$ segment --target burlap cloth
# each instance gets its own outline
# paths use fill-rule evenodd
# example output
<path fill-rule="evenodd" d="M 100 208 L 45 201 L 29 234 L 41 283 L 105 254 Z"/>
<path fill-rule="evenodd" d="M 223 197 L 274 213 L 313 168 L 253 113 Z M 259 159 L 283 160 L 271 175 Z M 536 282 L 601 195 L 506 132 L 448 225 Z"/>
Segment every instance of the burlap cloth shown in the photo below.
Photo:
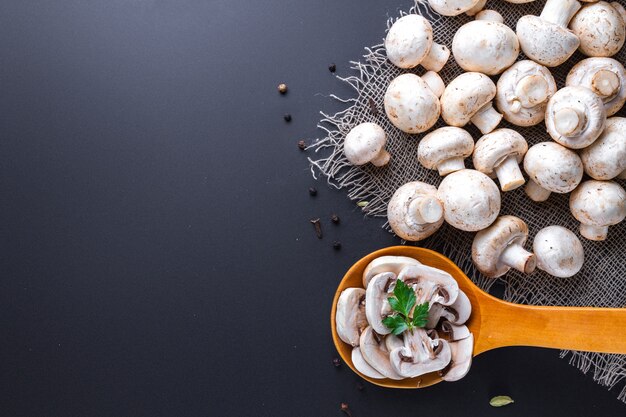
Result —
<path fill-rule="evenodd" d="M 367 48 L 361 62 L 351 62 L 355 75 L 341 79 L 354 88 L 356 97 L 347 99 L 331 96 L 348 104 L 348 108 L 334 115 L 323 114 L 319 126 L 326 136 L 315 141 L 310 148 L 316 155 L 310 159 L 313 176 L 323 174 L 331 186 L 347 189 L 349 198 L 357 202 L 369 202 L 362 210 L 368 216 L 386 216 L 387 202 L 397 188 L 409 181 L 419 180 L 438 186 L 441 180 L 437 172 L 425 169 L 417 162 L 417 144 L 423 135 L 408 135 L 395 128 L 388 120 L 384 112 L 383 97 L 389 81 L 407 70 L 400 70 L 387 61 L 383 43 Z M 529 276 L 513 270 L 499 279 L 505 286 L 503 298 L 512 302 L 543 305 L 601 306 L 622 307 L 626 306 L 626 269 L 624 254 L 626 247 L 626 221 L 609 228 L 608 240 L 601 242 L 593 242 L 582 238 L 585 254 L 585 265 L 574 278 L 558 279 L 538 270 Z M 578 223 L 571 215 L 568 208 L 568 195 L 552 194 L 546 203 L 535 203 L 528 199 L 522 188 L 503 194 L 501 214 L 515 215 L 526 221 L 530 230 L 529 243 L 540 229 L 550 225 L 561 225 L 578 233 Z M 350 166 L 343 153 L 343 139 L 353 126 L 363 122 L 376 122 L 384 128 L 388 135 L 388 150 L 393 157 L 386 167 L 377 168 L 369 164 L 362 167 Z M 560 357 L 568 357 L 571 363 L 585 373 L 590 372 L 598 383 L 610 389 L 619 385 L 618 398 L 626 403 L 626 355 L 615 355 L 562 351 Z M 416 244 L 440 251 L 457 263 L 481 288 L 488 290 L 496 281 L 485 277 L 476 271 L 471 260 L 471 245 L 474 234 L 460 231 L 445 224 L 435 235 Z M 452 39 L 459 26 L 473 19 L 465 15 L 448 17 L 437 15 L 424 3 L 418 1 L 407 13 L 419 13 L 432 22 L 435 41 L 451 48 Z M 514 28 L 518 19 L 525 14 L 539 15 L 546 1 L 542 0 L 524 4 L 513 4 L 498 0 L 489 0 L 486 7 L 500 12 L 509 27 Z M 514 128 L 526 138 L 530 146 L 539 142 L 550 140 L 543 123 L 527 129 L 510 125 L 503 120 L 500 126 Z M 585 57 L 577 52 L 568 62 L 551 70 L 560 89 L 563 85 L 566 75 L 573 64 Z M 446 84 L 462 72 L 452 57 L 440 73 Z M 626 46 L 614 58 L 624 64 L 626 56 Z M 472 126 L 466 127 L 476 140 L 482 135 Z M 371 99 L 376 104 L 377 114 L 371 109 Z M 622 109 L 616 116 L 626 116 L 626 109 Z M 419 67 L 413 71 L 420 75 L 425 71 Z M 435 127 L 445 126 L 441 119 Z M 388 28 L 395 19 L 388 19 Z M 623 334 L 626 329 L 614 329 Z M 470 157 L 465 165 L 471 167 Z M 526 58 L 520 53 L 520 60 Z"/>

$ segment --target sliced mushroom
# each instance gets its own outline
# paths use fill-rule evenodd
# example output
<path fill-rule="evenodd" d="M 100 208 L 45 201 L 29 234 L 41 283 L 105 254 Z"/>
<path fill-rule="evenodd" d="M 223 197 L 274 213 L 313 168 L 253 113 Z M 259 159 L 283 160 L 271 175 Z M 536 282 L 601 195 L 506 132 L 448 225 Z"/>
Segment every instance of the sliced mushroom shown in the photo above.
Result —
<path fill-rule="evenodd" d="M 395 349 L 390 352 L 389 357 L 392 367 L 396 373 L 404 377 L 411 378 L 443 369 L 448 365 L 451 359 L 451 351 L 448 342 L 442 339 L 431 340 L 425 330 L 417 328 L 410 332 L 405 332 L 404 337 L 404 346 Z"/>
<path fill-rule="evenodd" d="M 438 196 L 444 207 L 444 218 L 447 223 L 458 229 L 466 231 L 478 231 L 487 227 L 495 220 L 499 213 L 501 205 L 500 193 L 497 186 L 487 175 L 475 170 L 464 169 L 450 174 L 443 179 L 438 190 Z"/>
<path fill-rule="evenodd" d="M 523 247 L 528 237 L 528 228 L 525 222 L 514 216 L 506 215 L 498 218 L 492 226 L 477 233 L 472 244 L 472 260 L 481 273 L 487 277 L 493 278 L 501 276 L 508 272 L 512 267 L 526 274 L 532 273 L 536 266 L 536 259 L 535 255 L 527 251 Z"/>
<path fill-rule="evenodd" d="M 352 350 L 351 356 L 352 362 L 357 371 L 366 376 L 370 378 L 377 379 L 382 379 L 386 377 L 377 371 L 363 358 L 360 347 L 356 346 Z"/>
<path fill-rule="evenodd" d="M 502 191 L 509 191 L 515 189 L 524 184 L 525 180 L 519 168 L 519 164 L 522 160 L 528 149 L 528 144 L 522 135 L 512 129 L 500 128 L 480 138 L 475 145 L 473 160 L 474 167 L 479 171 L 490 176 L 495 172 L 499 180 Z"/>
<path fill-rule="evenodd" d="M 471 10 L 481 1 L 479 0 L 428 0 L 429 4 L 434 11 L 441 15 L 448 16 L 455 16 Z"/>
<path fill-rule="evenodd" d="M 417 304 L 428 302 L 431 307 L 435 302 L 444 305 L 449 305 L 455 302 L 459 292 L 458 282 L 448 273 L 442 270 L 424 265 L 412 265 L 404 268 L 397 277 L 416 292 Z"/>
<path fill-rule="evenodd" d="M 443 321 L 438 328 L 437 334 L 442 338 L 449 342 L 459 341 L 470 337 L 471 333 L 468 327 L 464 325 L 456 325 L 447 321 Z"/>
<path fill-rule="evenodd" d="M 591 145 L 581 150 L 580 155 L 585 172 L 594 179 L 599 180 L 609 180 L 617 177 L 626 170 L 626 118 L 620 117 L 615 117 L 607 119 L 606 127 L 600 137 Z"/>
<path fill-rule="evenodd" d="M 578 37 L 571 31 L 566 28 L 570 20 L 581 7 L 580 3 L 575 0 L 547 0 L 540 16 L 527 15 L 522 17 L 518 20 L 516 29 L 522 51 L 531 59 L 536 62 L 549 67 L 555 67 L 566 61 L 576 50 L 580 44 Z"/>
<path fill-rule="evenodd" d="M 575 15 L 570 22 L 569 27 L 580 41 L 579 51 L 588 56 L 597 57 L 609 57 L 615 55 L 622 47 L 626 38 L 626 30 L 625 23 L 618 9 L 605 1 L 596 2 L 584 5 Z"/>
<path fill-rule="evenodd" d="M 467 338 L 454 342 L 450 342 L 451 358 L 450 365 L 444 369 L 441 375 L 442 379 L 445 381 L 451 382 L 459 380 L 465 376 L 469 371 L 472 362 L 474 339 L 472 333 Z"/>
<path fill-rule="evenodd" d="M 587 58 L 574 65 L 568 74 L 566 80 L 566 86 L 582 86 L 590 89 L 602 99 L 607 116 L 611 116 L 618 112 L 624 105 L 626 101 L 626 76 L 624 66 L 619 62 L 611 58 Z"/>
<path fill-rule="evenodd" d="M 390 272 L 397 275 L 405 267 L 411 265 L 417 265 L 421 264 L 419 261 L 413 258 L 402 256 L 383 256 L 375 259 L 368 264 L 363 273 L 363 284 L 364 288 L 367 288 L 369 283 L 373 277 L 381 273 Z"/>
<path fill-rule="evenodd" d="M 583 165 L 579 156 L 573 151 L 555 142 L 542 142 L 531 147 L 526 154 L 524 161 L 524 168 L 529 177 L 528 183 L 524 190 L 530 199 L 537 202 L 546 201 L 552 192 L 561 193 L 568 193 L 575 189 L 582 180 L 583 172 Z"/>
<path fill-rule="evenodd" d="M 408 241 L 418 241 L 427 238 L 438 230 L 443 223 L 443 209 L 441 203 L 437 197 L 437 188 L 425 182 L 415 181 L 402 185 L 393 195 L 388 204 L 387 215 L 390 226 L 396 235 Z"/>
<path fill-rule="evenodd" d="M 404 346 L 403 338 L 400 337 L 393 334 L 389 334 L 385 336 L 385 346 L 387 350 L 387 351 L 391 352 L 395 348 Z"/>
<path fill-rule="evenodd" d="M 441 97 L 441 115 L 445 122 L 451 126 L 462 127 L 471 121 L 484 134 L 491 132 L 501 121 L 502 115 L 495 110 L 492 105 L 492 101 L 496 93 L 496 86 L 490 78 L 483 74 L 476 72 L 468 72 L 460 75 L 450 82 L 444 91 Z"/>
<path fill-rule="evenodd" d="M 547 102 L 557 90 L 554 78 L 547 68 L 530 60 L 524 60 L 518 62 L 503 72 L 497 83 L 497 91 L 495 99 L 497 107 L 507 121 L 518 126 L 528 126 L 535 125 L 544 120 Z"/>
<path fill-rule="evenodd" d="M 390 311 L 387 299 L 394 286 L 396 278 L 396 274 L 389 272 L 384 272 L 373 277 L 368 286 L 366 292 L 366 300 L 365 309 L 367 320 L 375 332 L 381 335 L 389 334 L 392 331 L 383 324 L 382 320 Z"/>
<path fill-rule="evenodd" d="M 466 322 L 470 317 L 472 308 L 470 300 L 462 290 L 459 290 L 456 300 L 451 304 L 446 306 L 441 304 L 436 303 L 431 306 L 428 316 L 428 321 L 426 325 L 427 328 L 435 328 L 441 320 L 443 318 L 448 322 L 455 325 L 460 325 Z"/>
<path fill-rule="evenodd" d="M 344 144 L 344 152 L 349 162 L 354 165 L 362 165 L 370 162 L 376 166 L 382 166 L 388 163 L 390 159 L 390 154 L 384 149 L 387 139 L 386 132 L 376 123 L 362 123 L 354 127 L 346 136 Z"/>
<path fill-rule="evenodd" d="M 584 261 L 584 251 L 581 243 L 577 236 L 569 230 L 561 226 L 553 225 L 540 230 L 535 237 L 533 244 L 533 251 L 537 259 L 537 267 L 551 275 L 564 278 L 570 277 L 579 272 L 583 265 Z"/>
<path fill-rule="evenodd" d="M 368 326 L 365 310 L 366 291 L 361 288 L 347 288 L 341 294 L 337 302 L 336 317 L 335 315 L 337 333 L 341 340 L 353 346 L 358 346 L 360 336 L 364 328 Z"/>
<path fill-rule="evenodd" d="M 589 240 L 602 241 L 606 239 L 609 226 L 620 223 L 626 216 L 626 193 L 620 185 L 611 181 L 605 181 L 589 180 L 580 184 L 578 188 L 571 193 L 570 198 L 570 209 L 574 217 L 581 222 L 580 229 L 581 235 Z"/>
<path fill-rule="evenodd" d="M 449 58 L 450 52 L 446 46 L 434 43 L 432 26 L 428 20 L 421 16 L 416 14 L 409 14 L 399 19 L 392 25 L 387 34 L 385 41 L 385 47 L 389 60 L 398 67 L 406 69 L 415 67 L 421 64 L 427 70 L 437 72 L 441 70 Z"/>
<path fill-rule="evenodd" d="M 385 346 L 384 341 L 381 337 L 374 332 L 371 326 L 368 326 L 361 335 L 360 342 L 360 351 L 363 358 L 368 364 L 384 377 L 396 380 L 402 379 L 402 377 L 395 371 L 390 362 L 390 355 Z"/>
<path fill-rule="evenodd" d="M 546 110 L 546 129 L 553 140 L 568 148 L 575 149 L 580 149 L 590 145 L 598 138 L 605 126 L 606 118 L 606 112 L 602 100 L 588 88 L 576 86 L 570 86 L 563 88 L 555 93 L 549 101 Z"/>
<path fill-rule="evenodd" d="M 452 51 L 455 61 L 466 71 L 472 71 L 490 75 L 500 74 L 514 63 L 520 51 L 519 41 L 514 31 L 502 22 L 502 16 L 492 10 L 490 14 L 484 11 L 476 16 L 476 20 L 466 23 L 457 30 L 452 42 Z"/>
<path fill-rule="evenodd" d="M 421 78 L 414 74 L 403 74 L 392 80 L 385 94 L 384 101 L 385 112 L 392 124 L 404 132 L 413 134 L 428 130 L 436 123 L 441 111 L 441 106 L 438 98 L 441 94 L 441 87 L 444 83 L 435 72 L 430 72 Z"/>
<path fill-rule="evenodd" d="M 474 142 L 472 137 L 466 130 L 456 127 L 448 126 L 434 130 L 422 138 L 418 146 L 418 160 L 422 165 L 428 169 L 438 169 L 439 175 L 444 176 L 452 172 L 466 168 L 463 160 L 472 154 L 474 147 Z"/>

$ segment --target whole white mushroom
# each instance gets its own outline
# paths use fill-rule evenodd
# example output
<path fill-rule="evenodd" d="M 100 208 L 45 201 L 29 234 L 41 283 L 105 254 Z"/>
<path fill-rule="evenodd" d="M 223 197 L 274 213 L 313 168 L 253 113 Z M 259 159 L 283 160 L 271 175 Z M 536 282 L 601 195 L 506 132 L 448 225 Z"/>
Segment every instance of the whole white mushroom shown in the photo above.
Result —
<path fill-rule="evenodd" d="M 538 202 L 546 201 L 552 192 L 563 194 L 568 193 L 574 190 L 582 180 L 583 172 L 583 164 L 577 153 L 554 142 L 542 142 L 532 146 L 527 152 L 523 163 L 524 169 L 528 175 L 529 179 L 525 191 L 531 200 Z"/>
<path fill-rule="evenodd" d="M 362 165 L 370 162 L 376 166 L 382 166 L 388 163 L 390 159 L 390 155 L 385 149 L 387 138 L 386 134 L 382 128 L 376 123 L 362 123 L 354 127 L 346 136 L 344 143 L 344 153 L 349 162 L 354 165 Z"/>
<path fill-rule="evenodd" d="M 437 231 L 443 223 L 443 210 L 441 202 L 437 198 L 437 188 L 427 183 L 417 181 L 406 183 L 398 188 L 388 203 L 387 214 L 389 224 L 394 233 L 403 239 L 410 241 L 417 241 L 425 239 Z"/>
<path fill-rule="evenodd" d="M 578 237 L 571 231 L 561 226 L 553 225 L 540 230 L 535 237 L 533 244 L 533 251 L 537 260 L 537 267 L 551 275 L 563 278 L 571 277 L 580 271 L 584 262 L 584 249 Z"/>
<path fill-rule="evenodd" d="M 474 141 L 471 135 L 465 130 L 461 128 L 450 126 L 446 126 L 435 130 L 424 136 L 419 143 L 418 148 L 418 160 L 425 168 L 438 170 L 439 175 L 444 176 L 452 172 L 460 170 L 465 168 L 464 159 L 470 156 L 474 149 Z"/>
<path fill-rule="evenodd" d="M 502 191 L 510 191 L 515 189 L 524 184 L 525 181 L 518 164 L 521 162 L 528 149 L 528 144 L 521 134 L 511 129 L 501 128 L 494 131 L 482 137 L 476 142 L 473 157 L 474 167 L 479 171 L 490 176 L 495 173 L 499 181 Z"/>
<path fill-rule="evenodd" d="M 606 127 L 599 138 L 591 145 L 585 148 L 580 151 L 580 157 L 586 173 L 593 178 L 597 180 L 609 180 L 614 178 L 625 172 L 626 168 L 626 118 L 620 117 L 612 117 L 607 120 Z"/>
<path fill-rule="evenodd" d="M 438 196 L 444 207 L 444 220 L 455 228 L 466 231 L 477 231 L 486 228 L 495 220 L 499 213 L 501 205 L 500 193 L 497 186 L 487 175 L 475 170 L 463 169 L 452 173 L 445 177 L 438 188 Z"/>
<path fill-rule="evenodd" d="M 626 216 L 626 193 L 620 185 L 611 181 L 605 181 L 589 180 L 580 184 L 578 188 L 570 195 L 570 209 L 574 217 L 581 222 L 580 229 L 581 235 L 589 240 L 602 241 L 606 239 L 609 226 L 617 224 L 624 220 Z"/>
<path fill-rule="evenodd" d="M 626 100 L 626 75 L 624 67 L 621 63 L 614 59 L 610 58 L 587 58 L 574 65 L 568 74 L 566 80 L 566 86 L 580 86 L 588 88 L 602 99 L 607 115 L 610 116 L 616 113 L 623 107 Z"/>
<path fill-rule="evenodd" d="M 450 54 L 450 50 L 444 45 L 437 44 L 433 40 L 433 31 L 430 22 L 422 16 L 415 14 L 409 14 L 398 19 L 390 28 L 385 39 L 385 47 L 388 59 L 397 67 L 406 69 L 415 67 L 421 64 L 427 70 L 437 72 L 441 70 L 446 63 Z"/>
<path fill-rule="evenodd" d="M 580 45 L 578 49 L 585 55 L 595 57 L 609 57 L 615 55 L 622 47 L 626 38 L 626 26 L 618 8 L 604 1 L 598 1 L 598 2 L 586 4 L 576 13 L 570 22 L 569 27 L 580 40 Z"/>

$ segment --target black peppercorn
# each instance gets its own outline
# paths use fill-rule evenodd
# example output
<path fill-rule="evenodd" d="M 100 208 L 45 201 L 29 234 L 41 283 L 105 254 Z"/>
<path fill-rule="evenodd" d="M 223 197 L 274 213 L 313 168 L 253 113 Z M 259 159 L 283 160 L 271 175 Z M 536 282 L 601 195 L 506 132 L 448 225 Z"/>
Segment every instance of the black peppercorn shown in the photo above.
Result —
<path fill-rule="evenodd" d="M 330 216 L 332 222 L 336 224 L 339 224 L 340 220 L 339 216 L 336 214 L 331 214 L 331 218 Z"/>
<path fill-rule="evenodd" d="M 286 122 L 290 122 L 292 120 L 292 116 L 288 113 L 284 115 L 284 119 Z"/>
<path fill-rule="evenodd" d="M 287 85 L 283 83 L 282 83 L 278 85 L 278 90 L 280 93 L 281 94 L 286 94 L 288 89 Z"/>
<path fill-rule="evenodd" d="M 340 410 L 344 412 L 348 417 L 353 417 L 353 415 L 352 415 L 348 405 L 347 403 L 341 403 Z"/>
<path fill-rule="evenodd" d="M 298 140 L 298 145 L 299 149 L 304 150 L 306 149 L 306 142 L 304 140 L 300 140 L 299 142 Z"/>
<path fill-rule="evenodd" d="M 309 194 L 312 196 L 316 196 L 317 194 L 317 189 L 314 187 L 309 187 Z"/>
<path fill-rule="evenodd" d="M 341 360 L 338 358 L 334 358 L 332 362 L 335 367 L 340 367 L 341 365 Z"/>
<path fill-rule="evenodd" d="M 336 65 L 333 63 L 331 63 L 328 68 L 331 73 L 334 73 L 336 70 Z"/>
<path fill-rule="evenodd" d="M 341 243 L 338 241 L 334 241 L 333 244 L 333 248 L 336 250 L 340 250 L 341 248 Z"/>

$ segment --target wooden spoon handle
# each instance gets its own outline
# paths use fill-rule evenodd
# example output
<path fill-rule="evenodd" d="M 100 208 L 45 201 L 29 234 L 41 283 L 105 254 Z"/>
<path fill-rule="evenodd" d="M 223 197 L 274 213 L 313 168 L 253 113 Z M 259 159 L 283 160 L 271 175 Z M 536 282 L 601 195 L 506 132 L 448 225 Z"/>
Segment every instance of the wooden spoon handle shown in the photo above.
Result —
<path fill-rule="evenodd" d="M 480 332 L 477 338 L 474 355 L 495 348 L 509 346 L 529 346 L 619 354 L 626 354 L 626 308 L 559 307 L 535 306 L 520 305 L 499 301 L 491 304 L 482 314 Z"/>

